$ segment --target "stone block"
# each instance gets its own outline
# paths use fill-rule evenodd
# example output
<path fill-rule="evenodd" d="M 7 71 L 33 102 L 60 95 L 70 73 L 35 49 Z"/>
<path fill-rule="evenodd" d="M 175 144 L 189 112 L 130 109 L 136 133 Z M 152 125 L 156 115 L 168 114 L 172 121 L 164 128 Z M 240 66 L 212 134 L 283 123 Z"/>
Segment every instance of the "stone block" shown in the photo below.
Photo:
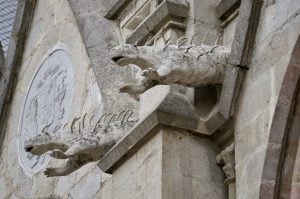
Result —
<path fill-rule="evenodd" d="M 8 190 L 9 191 L 6 185 L 5 178 L 1 176 L 0 179 L 0 198 L 4 198 L 7 197 L 8 193 L 9 194 Z"/>
<path fill-rule="evenodd" d="M 150 198 L 176 198 L 180 199 L 191 198 L 224 198 L 227 194 L 224 183 L 224 175 L 222 170 L 216 163 L 215 158 L 219 150 L 212 144 L 210 140 L 192 135 L 186 131 L 172 128 L 161 128 L 158 132 L 142 144 L 139 144 L 139 148 L 126 156 L 120 157 L 120 163 L 110 171 L 112 172 L 112 184 L 108 186 L 112 193 L 107 195 L 112 195 L 111 199 L 118 198 Z"/>
<path fill-rule="evenodd" d="M 234 18 L 225 28 L 224 26 L 223 44 L 224 45 L 229 47 L 230 48 L 231 48 L 233 40 L 234 40 L 234 34 L 237 22 L 238 17 Z"/>
<path fill-rule="evenodd" d="M 100 198 L 105 199 L 112 199 L 112 193 L 113 195 L 112 188 L 112 179 L 111 179 L 109 180 L 108 180 L 106 184 L 102 187 L 101 186 L 100 194 Z"/>
<path fill-rule="evenodd" d="M 240 3 L 240 0 L 223 0 L 219 1 L 215 7 L 215 11 L 218 18 L 223 18 L 227 16 L 231 13 L 236 9 L 237 9 Z M 223 15 L 228 14 L 225 16 Z"/>
<path fill-rule="evenodd" d="M 58 179 L 56 185 L 54 189 L 54 194 L 62 197 L 63 196 L 70 192 L 70 190 L 76 183 L 76 173 L 74 173 L 67 176 L 63 176 Z"/>
<path fill-rule="evenodd" d="M 242 1 L 239 10 L 239 16 L 237 24 L 238 27 L 235 32 L 234 39 L 231 49 L 231 53 L 229 58 L 229 62 L 234 65 L 248 67 L 249 56 L 252 51 L 252 49 L 255 37 L 261 9 L 262 1 L 260 0 L 254 0 L 252 1 Z"/>
<path fill-rule="evenodd" d="M 188 9 L 188 5 L 185 3 L 181 1 L 176 1 L 166 0 L 157 7 L 156 10 L 147 17 L 126 39 L 126 43 L 133 44 L 137 43 L 138 44 L 144 44 L 149 36 L 152 36 L 153 33 L 156 34 L 158 30 L 162 28 L 170 19 L 179 20 L 179 22 L 181 22 L 187 17 Z"/>
<path fill-rule="evenodd" d="M 95 197 L 93 197 L 100 189 L 101 184 L 100 181 L 101 181 L 100 178 L 101 176 L 99 170 L 96 168 L 91 171 L 90 171 L 88 175 L 87 175 L 78 182 L 74 188 L 70 191 L 70 195 L 71 195 L 73 199 L 92 199 Z"/>
<path fill-rule="evenodd" d="M 254 151 L 258 149 L 266 149 L 266 145 L 268 141 L 268 134 L 269 132 L 266 124 L 268 123 L 269 119 L 269 114 L 270 113 L 266 112 L 261 114 L 256 117 L 245 126 L 243 128 L 235 130 L 235 141 L 236 151 L 235 149 L 236 164 L 239 164 L 239 161 L 243 161 L 252 155 L 253 151 Z"/>
<path fill-rule="evenodd" d="M 265 149 L 261 147 L 251 151 L 251 155 L 246 156 L 248 158 L 243 161 L 236 164 L 236 194 L 237 192 L 236 198 L 251 199 L 255 198 L 259 198 L 260 187 L 262 171 L 263 170 L 265 153 Z M 236 151 L 238 150 L 237 148 Z"/>
<path fill-rule="evenodd" d="M 254 82 L 248 74 L 245 77 L 245 81 L 241 90 L 240 97 L 237 105 L 236 128 L 240 129 L 247 125 L 251 121 L 258 115 L 266 110 L 270 106 L 272 97 L 272 79 L 270 70 L 260 74 L 256 78 Z"/>

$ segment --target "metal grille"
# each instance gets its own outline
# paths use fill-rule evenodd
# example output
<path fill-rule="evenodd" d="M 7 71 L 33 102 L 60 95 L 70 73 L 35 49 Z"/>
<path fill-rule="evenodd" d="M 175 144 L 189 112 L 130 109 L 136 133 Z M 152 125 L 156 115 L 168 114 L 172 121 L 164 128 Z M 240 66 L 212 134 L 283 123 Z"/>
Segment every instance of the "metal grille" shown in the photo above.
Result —
<path fill-rule="evenodd" d="M 16 13 L 17 5 L 18 1 L 16 0 L 0 0 L 0 41 L 2 44 L 3 50 L 5 55 L 6 55 L 8 48 L 11 35 L 14 21 Z"/>

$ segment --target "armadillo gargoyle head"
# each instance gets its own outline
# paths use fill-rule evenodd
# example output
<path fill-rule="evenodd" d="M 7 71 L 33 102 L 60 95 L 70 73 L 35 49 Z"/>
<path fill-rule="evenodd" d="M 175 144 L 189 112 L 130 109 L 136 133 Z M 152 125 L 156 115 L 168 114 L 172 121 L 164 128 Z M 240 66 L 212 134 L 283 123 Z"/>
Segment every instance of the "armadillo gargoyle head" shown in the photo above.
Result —
<path fill-rule="evenodd" d="M 58 138 L 54 136 L 50 136 L 49 134 L 40 134 L 38 135 L 33 137 L 25 141 L 25 145 L 24 150 L 27 152 L 29 152 L 34 155 L 41 155 L 51 150 L 56 149 L 66 150 L 67 148 L 67 146 L 58 142 Z"/>
<path fill-rule="evenodd" d="M 193 45 L 185 46 L 173 44 L 170 44 L 163 47 L 149 46 L 137 46 L 128 44 L 124 44 L 113 48 L 111 51 L 111 58 L 117 65 L 122 67 L 131 64 L 138 66 L 143 71 L 137 74 L 139 82 L 135 85 L 126 86 L 128 93 L 135 94 L 140 94 L 154 86 L 159 84 L 164 85 L 177 84 L 192 87 L 198 87 L 211 84 L 223 84 L 225 69 L 228 64 L 228 58 L 231 50 L 225 46 L 220 46 L 216 45 L 212 46 L 203 45 L 197 46 Z"/>

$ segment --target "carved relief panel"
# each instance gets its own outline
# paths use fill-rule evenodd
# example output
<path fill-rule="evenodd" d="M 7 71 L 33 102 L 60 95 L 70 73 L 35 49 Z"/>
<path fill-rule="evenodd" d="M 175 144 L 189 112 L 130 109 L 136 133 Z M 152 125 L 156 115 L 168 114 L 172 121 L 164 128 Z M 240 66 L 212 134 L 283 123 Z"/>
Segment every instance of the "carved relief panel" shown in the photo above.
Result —
<path fill-rule="evenodd" d="M 59 132 L 69 120 L 69 115 L 74 93 L 74 77 L 73 64 L 68 51 L 67 48 L 62 45 L 58 45 L 49 52 L 42 61 L 36 72 L 33 76 L 32 80 L 25 98 L 24 106 L 20 123 L 20 128 L 18 140 L 19 161 L 26 174 L 31 175 L 43 169 L 49 160 L 49 156 L 45 154 L 41 156 L 34 156 L 24 151 L 24 141 L 31 137 L 41 133 L 46 132 L 53 135 Z"/>

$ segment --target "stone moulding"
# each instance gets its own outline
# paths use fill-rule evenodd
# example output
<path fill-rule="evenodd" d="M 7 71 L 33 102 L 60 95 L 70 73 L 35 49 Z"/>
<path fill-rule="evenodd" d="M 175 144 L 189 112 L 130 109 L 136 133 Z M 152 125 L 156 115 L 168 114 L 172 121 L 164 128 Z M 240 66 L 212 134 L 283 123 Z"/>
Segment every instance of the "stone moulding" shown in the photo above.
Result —
<path fill-rule="evenodd" d="M 222 19 L 222 20 L 227 18 L 229 16 L 236 10 L 237 10 L 240 5 L 241 1 L 242 0 L 220 0 L 215 7 L 215 11 L 218 18 Z"/>
<path fill-rule="evenodd" d="M 129 156 L 137 150 L 138 150 L 140 146 L 153 136 L 162 126 L 174 127 L 190 131 L 203 136 L 209 136 L 212 132 L 216 131 L 219 126 L 215 124 L 221 124 L 226 122 L 226 120 L 223 116 L 219 114 L 215 114 L 214 117 L 210 118 L 209 121 L 205 121 L 199 120 L 196 109 L 182 96 L 178 96 L 178 93 L 174 93 L 170 92 L 165 98 L 163 102 L 159 105 L 157 109 L 151 113 L 148 117 L 140 122 L 109 151 L 105 154 L 103 158 L 99 161 L 98 165 L 101 170 L 107 173 L 111 173 Z M 177 109 L 174 109 L 174 104 L 181 107 L 181 110 Z"/>
<path fill-rule="evenodd" d="M 157 7 L 157 9 L 140 24 L 133 32 L 133 33 L 126 38 L 126 43 L 131 44 L 141 44 L 145 43 L 148 38 L 148 37 L 152 36 L 163 26 L 167 23 L 167 21 L 183 22 L 183 20 L 187 17 L 188 11 L 188 6 L 184 4 L 180 4 L 167 0 Z"/>
<path fill-rule="evenodd" d="M 115 19 L 124 8 L 125 7 L 126 7 L 131 0 L 118 0 L 114 5 L 108 12 L 105 16 L 105 18 L 110 19 Z"/>
<path fill-rule="evenodd" d="M 2 75 L 0 79 L 0 128 L 1 126 L 0 135 L 0 146 L 1 146 L 5 132 L 5 125 L 10 108 L 10 104 L 13 92 L 15 88 L 16 84 L 16 75 L 21 64 L 22 64 L 23 52 L 25 44 L 26 37 L 31 24 L 37 0 L 26 1 L 28 0 L 19 0 L 18 3 L 16 15 L 13 28 L 10 42 L 9 47 L 3 68 L 1 70 Z"/>
<path fill-rule="evenodd" d="M 292 182 L 293 177 L 290 173 L 296 172 L 292 175 L 297 175 L 295 168 L 297 165 L 295 162 L 297 158 L 297 154 L 294 148 L 298 148 L 299 133 L 298 129 L 299 123 L 296 115 L 297 107 L 299 103 L 300 73 L 300 65 L 299 67 L 300 59 L 300 37 L 299 35 L 290 59 L 280 91 L 274 113 L 270 131 L 269 139 L 267 145 L 260 185 L 260 192 L 259 198 L 263 199 L 272 198 L 292 198 L 291 194 L 298 194 L 292 192 L 293 186 Z"/>
<path fill-rule="evenodd" d="M 122 140 L 117 143 L 111 150 L 107 152 L 103 158 L 99 161 L 98 166 L 102 171 L 108 173 L 112 173 L 120 165 L 132 154 L 136 151 L 148 140 L 156 133 L 157 133 L 162 126 L 179 127 L 185 129 L 192 130 L 191 127 L 196 127 L 197 121 L 192 119 L 183 117 L 179 115 L 168 113 L 161 110 L 156 110 L 134 128 L 129 134 L 122 138 Z"/>
<path fill-rule="evenodd" d="M 173 22 L 183 24 L 180 26 L 184 26 L 184 21 L 188 14 L 189 7 L 188 4 L 175 2 L 171 0 L 165 0 L 157 7 L 155 11 L 148 16 L 126 39 L 126 43 L 131 44 L 136 44 L 140 45 L 145 43 L 149 37 L 153 36 L 164 26 L 169 22 Z M 115 19 L 120 12 L 125 8 L 129 1 L 120 0 L 116 3 L 108 13 L 105 17 L 109 19 Z"/>

